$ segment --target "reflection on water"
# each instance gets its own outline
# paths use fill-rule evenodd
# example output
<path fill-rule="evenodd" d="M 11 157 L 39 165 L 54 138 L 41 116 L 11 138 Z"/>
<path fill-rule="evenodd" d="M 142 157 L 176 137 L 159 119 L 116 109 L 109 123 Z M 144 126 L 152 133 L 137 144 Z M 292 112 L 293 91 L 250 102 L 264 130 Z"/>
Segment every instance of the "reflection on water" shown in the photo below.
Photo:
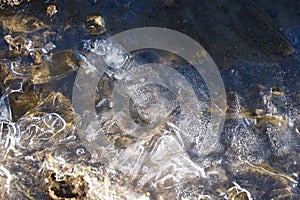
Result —
<path fill-rule="evenodd" d="M 128 53 L 124 51 L 120 45 L 112 43 L 108 35 L 114 33 L 114 29 L 119 30 L 141 25 L 147 20 L 151 24 L 151 17 L 159 16 L 160 11 L 176 10 L 184 2 L 168 1 L 131 1 L 94 1 L 78 2 L 77 6 L 72 2 L 33 2 L 19 7 L 2 10 L 0 14 L 1 24 L 0 35 L 3 39 L 0 43 L 0 165 L 1 199 L 172 199 L 298 199 L 300 195 L 299 179 L 300 171 L 300 117 L 300 81 L 300 60 L 298 54 L 294 53 L 281 62 L 237 61 L 221 71 L 227 93 L 228 107 L 224 129 L 214 151 L 203 157 L 200 150 L 214 107 L 209 102 L 209 94 L 204 81 L 186 61 L 171 53 L 151 49 Z M 88 116 L 81 129 L 76 125 L 80 124 L 80 116 L 76 114 L 71 102 L 72 85 L 77 84 L 74 77 L 80 68 L 86 68 L 91 75 L 99 68 L 105 71 L 98 84 L 94 98 L 97 117 L 83 111 L 78 112 Z M 297 48 L 298 29 L 291 29 L 288 38 L 294 38 L 293 46 Z M 173 66 L 165 69 L 150 65 L 146 68 L 137 67 L 146 63 L 153 63 Z M 182 29 L 165 18 L 161 18 L 162 23 L 171 23 L 174 29 Z M 43 8 L 44 13 L 31 13 L 37 5 Z M 207 9 L 214 9 L 214 3 L 204 2 Z M 174 89 L 159 84 L 162 80 L 172 85 Z M 109 67 L 104 70 L 100 63 L 106 63 Z M 119 106 L 122 108 L 127 106 L 128 110 L 114 109 Z M 256 16 L 258 11 L 254 9 L 250 13 Z M 99 13 L 95 14 L 94 10 L 101 10 L 102 18 Z M 249 20 L 245 13 L 242 20 Z M 153 84 L 144 84 L 150 79 Z M 259 36 L 259 28 L 254 32 Z M 86 85 L 80 85 L 83 91 Z M 132 121 L 128 124 L 128 115 Z M 23 13 L 21 8 L 29 11 Z M 120 100 L 127 99 L 126 104 Z M 80 99 L 83 103 L 88 99 Z"/>

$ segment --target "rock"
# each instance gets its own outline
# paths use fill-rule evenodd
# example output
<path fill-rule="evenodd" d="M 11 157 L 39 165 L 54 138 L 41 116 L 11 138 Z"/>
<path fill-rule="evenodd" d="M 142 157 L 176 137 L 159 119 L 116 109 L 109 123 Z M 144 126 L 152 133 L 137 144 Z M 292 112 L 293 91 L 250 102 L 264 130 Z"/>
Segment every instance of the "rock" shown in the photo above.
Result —
<path fill-rule="evenodd" d="M 22 37 L 18 37 L 12 38 L 12 36 L 10 35 L 6 35 L 4 38 L 4 39 L 9 46 L 9 50 L 12 54 L 13 56 L 18 55 L 19 55 L 30 49 L 32 44 L 31 41 L 29 41 Z"/>
<path fill-rule="evenodd" d="M 9 31 L 13 33 L 18 32 L 31 33 L 41 29 L 47 27 L 43 22 L 35 17 L 32 16 L 28 17 L 25 18 L 20 15 L 14 15 L 12 16 L 0 16 L 0 22 L 4 28 L 8 29 Z"/>
<path fill-rule="evenodd" d="M 56 15 L 57 11 L 56 5 L 51 5 L 47 6 L 47 15 L 50 19 L 55 13 Z"/>
<path fill-rule="evenodd" d="M 42 56 L 40 52 L 41 51 L 36 50 L 32 52 L 30 52 L 31 59 L 32 58 L 34 62 L 34 64 L 38 65 L 36 64 L 42 64 L 40 63 L 44 60 L 42 60 Z"/>
<path fill-rule="evenodd" d="M 99 15 L 100 16 L 92 16 L 88 18 L 85 22 L 85 26 L 87 30 L 88 30 L 90 34 L 95 35 L 104 33 L 106 31 L 104 19 Z"/>
<path fill-rule="evenodd" d="M 19 5 L 22 1 L 23 0 L 1 0 L 0 3 L 0 7 L 4 6 L 5 5 L 15 6 Z"/>

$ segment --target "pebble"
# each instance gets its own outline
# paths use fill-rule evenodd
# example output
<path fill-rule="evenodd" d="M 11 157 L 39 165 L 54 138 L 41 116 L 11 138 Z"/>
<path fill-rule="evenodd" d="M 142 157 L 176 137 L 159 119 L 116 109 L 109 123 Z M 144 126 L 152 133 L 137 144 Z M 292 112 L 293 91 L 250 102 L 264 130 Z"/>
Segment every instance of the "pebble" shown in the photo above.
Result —
<path fill-rule="evenodd" d="M 101 34 L 105 32 L 106 31 L 104 19 L 100 16 L 99 15 L 97 16 L 92 16 L 87 19 L 85 23 L 85 26 L 88 31 L 92 34 L 94 34 L 92 35 Z"/>
<path fill-rule="evenodd" d="M 56 5 L 49 5 L 47 8 L 47 16 L 51 18 L 53 15 L 57 13 L 57 10 Z"/>

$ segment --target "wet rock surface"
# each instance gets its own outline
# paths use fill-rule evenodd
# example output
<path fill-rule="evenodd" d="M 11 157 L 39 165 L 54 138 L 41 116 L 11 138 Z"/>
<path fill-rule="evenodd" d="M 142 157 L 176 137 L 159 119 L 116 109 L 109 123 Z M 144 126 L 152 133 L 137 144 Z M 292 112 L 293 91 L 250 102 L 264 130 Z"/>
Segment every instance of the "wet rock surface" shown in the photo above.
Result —
<path fill-rule="evenodd" d="M 269 1 L 224 0 L 212 1 L 144 1 L 128 0 L 108 1 L 23 1 L 0 1 L 3 8 L 0 12 L 0 110 L 0 195 L 2 199 L 199 199 L 300 199 L 299 179 L 300 173 L 300 133 L 299 56 L 283 34 L 291 25 L 291 13 L 284 15 L 293 7 L 293 19 L 299 19 L 298 2 L 276 3 L 272 6 Z M 131 53 L 132 58 L 142 63 L 147 61 L 162 64 L 172 64 L 182 75 L 177 80 L 185 78 L 195 92 L 197 99 L 203 102 L 199 108 L 185 110 L 181 99 L 165 88 L 160 88 L 156 85 L 138 86 L 129 104 L 129 113 L 135 125 L 148 126 L 157 116 L 164 119 L 163 123 L 155 124 L 146 135 L 134 135 L 127 131 L 129 127 L 111 112 L 114 87 L 118 84 L 118 72 L 108 69 L 100 79 L 94 99 L 98 116 L 91 116 L 91 122 L 97 118 L 100 122 L 100 127 L 90 123 L 82 130 L 76 126 L 81 119 L 72 106 L 72 90 L 77 72 L 88 65 L 81 55 L 86 55 L 84 44 L 90 39 L 90 50 L 100 44 L 95 41 L 125 30 L 145 26 L 166 27 L 187 34 L 204 46 L 221 71 L 227 94 L 228 106 L 225 125 L 217 149 L 212 153 L 203 158 L 198 146 L 203 140 L 202 135 L 207 129 L 208 117 L 213 110 L 208 103 L 209 95 L 203 79 L 196 76 L 191 66 L 183 60 L 171 54 L 152 50 Z M 127 93 L 131 92 L 124 83 L 120 88 Z M 95 54 L 90 54 L 89 61 L 95 62 Z M 142 73 L 136 69 L 135 74 Z M 110 45 L 99 43 L 105 47 Z"/>

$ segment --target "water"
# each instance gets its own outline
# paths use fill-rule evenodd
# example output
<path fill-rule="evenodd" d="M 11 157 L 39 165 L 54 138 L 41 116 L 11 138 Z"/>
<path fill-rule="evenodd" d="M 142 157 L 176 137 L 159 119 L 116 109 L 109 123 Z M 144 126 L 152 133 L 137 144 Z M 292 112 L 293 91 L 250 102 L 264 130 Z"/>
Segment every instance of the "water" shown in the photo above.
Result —
<path fill-rule="evenodd" d="M 294 27 L 293 27 L 287 30 L 285 34 L 286 36 L 292 44 L 294 48 L 298 53 L 300 52 L 299 45 L 300 45 L 299 43 L 300 27 L 298 26 Z"/>
<path fill-rule="evenodd" d="M 2 199 L 54 199 L 63 198 L 86 199 L 226 199 L 277 199 L 284 198 L 297 199 L 300 195 L 299 181 L 300 125 L 299 111 L 300 63 L 299 55 L 295 53 L 279 61 L 266 52 L 268 59 L 261 59 L 260 53 L 269 48 L 268 43 L 261 50 L 258 44 L 249 50 L 247 43 L 254 44 L 262 40 L 256 29 L 256 40 L 246 39 L 236 43 L 236 49 L 231 49 L 219 55 L 219 42 L 213 34 L 221 29 L 222 34 L 231 39 L 231 45 L 220 35 L 225 49 L 232 45 L 233 32 L 226 24 L 230 21 L 226 12 L 236 15 L 235 11 L 244 8 L 237 2 L 229 6 L 204 1 L 204 7 L 199 8 L 200 2 L 138 1 L 121 1 L 53 2 L 33 2 L 19 7 L 0 11 L 1 25 L 0 36 L 6 37 L 0 42 L 0 110 L 0 194 Z M 192 36 L 209 48 L 221 71 L 227 94 L 228 108 L 224 128 L 217 142 L 206 146 L 214 146 L 212 151 L 202 151 L 212 112 L 216 109 L 210 102 L 209 92 L 204 80 L 191 65 L 181 58 L 169 52 L 147 49 L 127 53 L 122 46 L 112 41 L 109 35 L 129 28 L 163 24 Z M 78 105 L 92 105 L 95 114 L 72 107 L 72 91 L 74 83 L 83 92 L 90 86 L 74 78 L 81 69 L 96 85 L 93 95 L 80 97 Z M 106 23 L 107 33 L 100 35 L 91 34 L 85 27 L 84 19 L 100 11 Z M 214 31 L 209 33 L 192 26 L 202 18 L 191 9 L 196 7 L 204 15 L 216 14 L 207 21 L 215 22 L 203 26 Z M 286 33 L 297 51 L 298 29 L 292 28 Z M 49 18 L 46 13 L 46 8 L 49 3 L 57 5 L 58 12 Z M 271 27 L 261 32 L 278 41 Z M 244 28 L 232 20 L 233 26 L 243 32 Z M 235 52 L 240 52 L 239 61 L 230 62 L 237 59 Z M 31 12 L 42 7 L 45 12 Z M 247 57 L 242 56 L 253 52 L 257 55 Z M 205 35 L 214 38 L 210 40 L 202 39 Z M 169 16 L 172 12 L 177 13 L 172 20 Z M 222 65 L 230 61 L 229 68 Z M 85 116 L 82 122 L 79 115 Z M 24 18 L 26 23 L 19 23 Z M 284 44 L 279 52 L 285 49 Z"/>

